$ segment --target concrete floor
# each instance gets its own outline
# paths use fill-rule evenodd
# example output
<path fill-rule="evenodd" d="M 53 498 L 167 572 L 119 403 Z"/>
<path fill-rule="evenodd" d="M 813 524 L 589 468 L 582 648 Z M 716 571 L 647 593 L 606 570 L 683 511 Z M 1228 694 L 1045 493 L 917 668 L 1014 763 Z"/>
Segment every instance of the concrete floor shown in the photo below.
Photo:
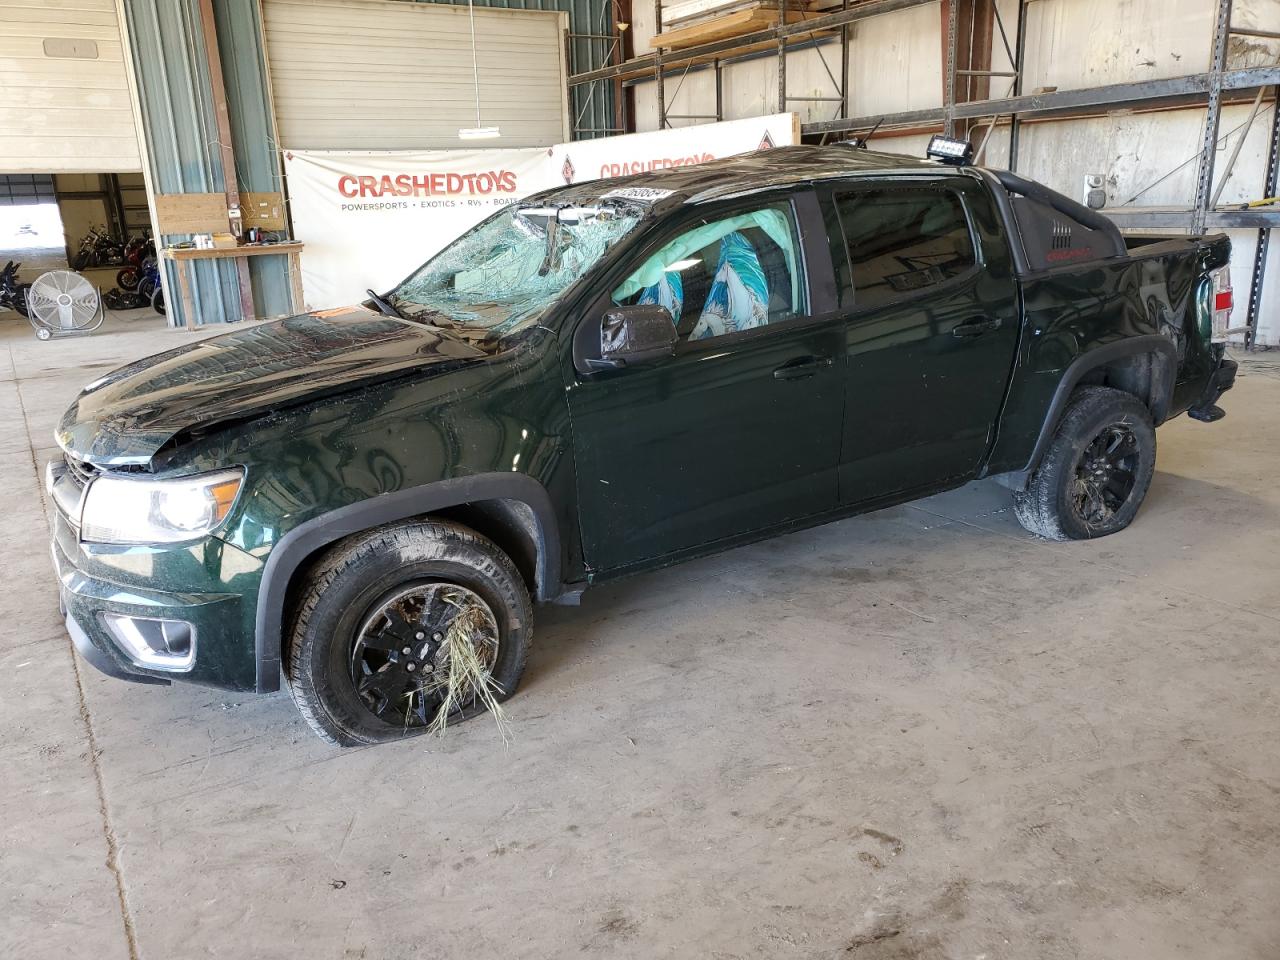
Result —
<path fill-rule="evenodd" d="M 13 315 L 0 315 L 0 475 L 8 491 L 0 517 L 0 780 L 0 956 L 125 958 L 744 957 L 1273 960 L 1280 952 L 1280 754 L 1276 692 L 1280 614 L 1280 371 L 1274 361 L 1249 361 L 1219 425 L 1178 420 L 1160 430 L 1160 465 L 1145 509 L 1129 532 L 1102 542 L 1060 545 L 1033 540 L 1015 524 L 1004 490 L 988 483 L 587 592 L 582 608 L 541 610 L 527 680 L 509 709 L 515 738 L 505 753 L 492 723 L 478 719 L 436 739 L 340 752 L 311 737 L 286 695 L 230 697 L 196 687 L 144 688 L 107 680 L 76 661 L 58 618 L 37 470 L 53 454 L 52 425 L 81 385 L 121 362 L 183 341 L 144 313 L 85 339 L 38 343 Z"/>

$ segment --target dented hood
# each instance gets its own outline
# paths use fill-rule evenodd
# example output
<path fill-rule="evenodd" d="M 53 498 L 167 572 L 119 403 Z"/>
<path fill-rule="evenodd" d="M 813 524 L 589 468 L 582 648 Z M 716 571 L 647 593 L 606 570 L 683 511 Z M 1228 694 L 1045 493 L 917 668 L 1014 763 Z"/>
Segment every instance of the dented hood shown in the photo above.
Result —
<path fill-rule="evenodd" d="M 55 435 L 60 446 L 72 456 L 101 466 L 146 464 L 168 442 L 182 432 L 257 415 L 425 368 L 447 369 L 481 360 L 487 355 L 477 347 L 436 328 L 381 315 L 359 306 L 303 315 L 246 328 L 152 356 L 118 369 L 87 386 L 63 417 Z"/>

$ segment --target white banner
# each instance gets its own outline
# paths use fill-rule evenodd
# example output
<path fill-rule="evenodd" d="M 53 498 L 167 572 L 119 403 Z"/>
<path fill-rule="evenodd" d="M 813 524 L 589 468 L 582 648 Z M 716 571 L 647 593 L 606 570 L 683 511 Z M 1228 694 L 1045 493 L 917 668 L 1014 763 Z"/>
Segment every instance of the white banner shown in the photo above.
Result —
<path fill-rule="evenodd" d="M 799 143 L 798 118 L 793 112 L 768 116 L 675 128 L 659 131 L 572 142 L 553 146 L 550 150 L 550 160 L 558 183 L 575 183 L 594 179 L 609 178 L 690 165 L 757 150 Z"/>
<path fill-rule="evenodd" d="M 365 300 L 368 287 L 381 292 L 397 283 L 453 239 L 502 206 L 555 184 L 550 175 L 545 147 L 509 150 L 340 152 L 336 151 L 285 151 L 285 166 L 295 238 L 306 244 L 301 257 L 304 295 L 308 309 L 321 309 Z"/>
<path fill-rule="evenodd" d="M 546 148 L 452 151 L 285 151 L 285 164 L 294 236 L 306 245 L 301 256 L 304 294 L 308 309 L 322 309 L 365 300 L 365 289 L 387 290 L 463 232 L 504 205 L 552 186 L 684 166 L 756 150 L 799 143 L 796 114 L 784 114 L 562 144 Z"/>

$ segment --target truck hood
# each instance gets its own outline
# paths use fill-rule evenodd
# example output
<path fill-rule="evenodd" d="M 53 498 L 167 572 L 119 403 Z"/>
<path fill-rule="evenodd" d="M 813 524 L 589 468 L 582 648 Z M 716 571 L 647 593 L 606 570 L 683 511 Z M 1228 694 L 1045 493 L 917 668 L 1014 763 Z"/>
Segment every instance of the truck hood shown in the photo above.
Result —
<path fill-rule="evenodd" d="M 488 355 L 478 347 L 440 329 L 384 316 L 358 306 L 302 315 L 239 330 L 149 357 L 121 368 L 88 385 L 64 415 L 55 434 L 58 444 L 71 456 L 100 466 L 143 465 L 179 433 L 246 418 L 427 368 L 440 372 L 483 360 Z"/>

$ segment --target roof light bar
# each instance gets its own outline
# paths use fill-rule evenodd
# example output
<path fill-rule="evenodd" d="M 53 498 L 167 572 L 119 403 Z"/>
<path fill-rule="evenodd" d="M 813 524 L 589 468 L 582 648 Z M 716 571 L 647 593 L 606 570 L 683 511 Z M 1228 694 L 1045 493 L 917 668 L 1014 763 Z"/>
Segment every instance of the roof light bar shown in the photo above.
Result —
<path fill-rule="evenodd" d="M 974 155 L 974 148 L 967 140 L 934 134 L 931 139 L 926 150 L 926 157 L 945 163 L 956 165 L 965 165 L 971 163 Z"/>

